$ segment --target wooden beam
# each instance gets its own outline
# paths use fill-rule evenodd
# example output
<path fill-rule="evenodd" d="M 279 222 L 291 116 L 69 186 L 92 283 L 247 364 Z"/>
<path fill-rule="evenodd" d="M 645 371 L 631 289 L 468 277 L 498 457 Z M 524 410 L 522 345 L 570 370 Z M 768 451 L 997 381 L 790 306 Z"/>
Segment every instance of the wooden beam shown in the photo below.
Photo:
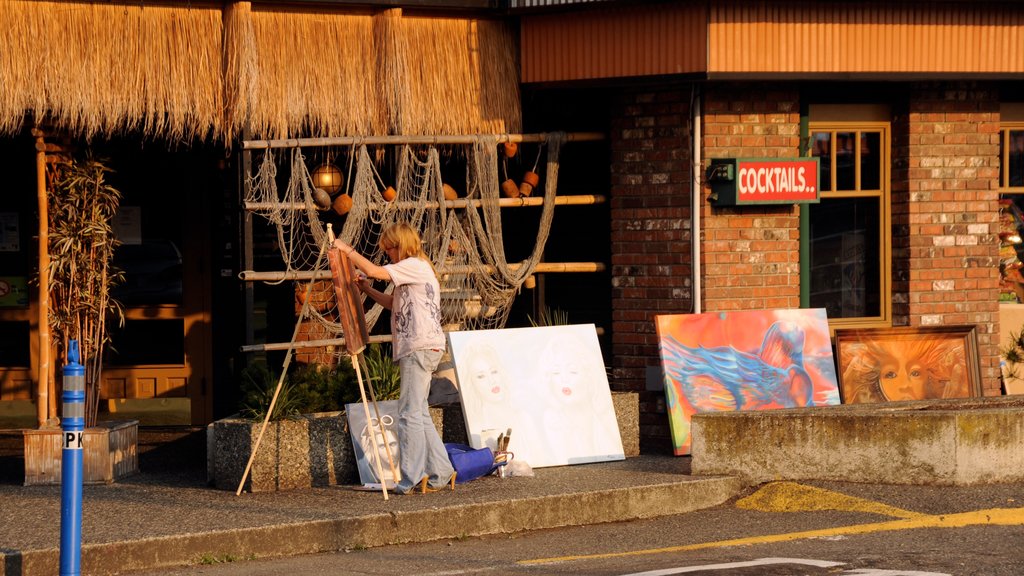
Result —
<path fill-rule="evenodd" d="M 382 136 L 303 138 L 267 140 L 249 140 L 241 142 L 244 150 L 280 148 L 366 145 L 398 145 L 402 144 L 425 145 L 471 144 L 479 141 L 480 135 L 423 136 L 405 135 L 382 135 Z M 540 133 L 538 134 L 504 134 L 494 135 L 496 143 L 511 142 L 547 142 L 550 133 Z M 601 141 L 607 139 L 603 133 L 591 132 L 566 133 L 566 142 Z"/>
<path fill-rule="evenodd" d="M 249 270 L 240 272 L 239 277 L 242 281 L 251 282 L 261 281 L 272 282 L 287 280 L 328 280 L 332 278 L 330 270 L 314 271 L 254 271 Z M 538 274 L 549 273 L 592 273 L 606 271 L 606 265 L 602 262 L 563 262 L 561 263 L 539 263 L 533 272 Z M 474 272 L 475 268 L 467 265 L 453 266 L 446 266 L 442 264 L 437 266 L 438 274 L 462 274 Z M 510 269 L 516 270 L 523 265 L 519 263 L 508 264 Z M 484 265 L 485 271 L 493 273 L 495 268 Z"/>
<path fill-rule="evenodd" d="M 570 195 L 566 196 L 556 196 L 553 203 L 557 206 L 564 205 L 591 205 L 602 204 L 606 202 L 606 197 L 602 195 Z M 258 202 L 248 201 L 243 204 L 246 211 L 265 210 L 275 208 L 297 210 L 306 210 L 306 204 L 299 202 Z M 506 198 L 498 198 L 498 207 L 513 207 L 543 206 L 544 200 L 543 196 L 532 196 L 530 197 Z M 416 208 L 420 207 L 434 209 L 440 207 L 440 202 L 395 201 L 390 203 L 378 202 L 371 203 L 371 209 L 382 209 L 386 206 L 398 208 Z M 462 209 L 470 205 L 478 207 L 484 204 L 484 200 L 461 198 L 456 200 L 446 201 L 444 205 L 448 208 Z"/>

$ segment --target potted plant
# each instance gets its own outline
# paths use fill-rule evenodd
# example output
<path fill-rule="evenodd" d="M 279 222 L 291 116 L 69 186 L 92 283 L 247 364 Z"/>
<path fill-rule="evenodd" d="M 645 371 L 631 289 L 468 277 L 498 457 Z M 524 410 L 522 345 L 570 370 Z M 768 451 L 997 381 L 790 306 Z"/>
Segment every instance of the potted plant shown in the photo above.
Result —
<path fill-rule="evenodd" d="M 1024 361 L 1024 327 L 1016 333 L 1011 332 L 1009 344 L 1001 349 L 1001 372 L 1003 384 L 1004 394 L 1024 394 L 1024 375 L 1021 371 L 1021 365 Z"/>
<path fill-rule="evenodd" d="M 110 296 L 111 288 L 121 281 L 123 275 L 112 267 L 113 254 L 119 243 L 114 234 L 111 222 L 118 209 L 121 194 L 105 180 L 110 170 L 103 161 L 87 155 L 83 158 L 70 158 L 51 164 L 47 176 L 50 191 L 47 204 L 49 263 L 47 269 L 49 306 L 47 311 L 48 327 L 52 336 L 51 357 L 52 382 L 58 365 L 62 365 L 71 340 L 78 340 L 81 362 L 85 370 L 85 425 L 83 463 L 83 481 L 87 483 L 110 482 L 119 477 L 137 472 L 137 421 L 97 423 L 102 380 L 103 352 L 110 342 L 108 327 L 110 323 L 123 324 L 123 307 Z M 61 442 L 55 401 L 46 407 L 48 418 L 39 429 L 25 431 L 25 484 L 54 484 L 60 482 Z"/>

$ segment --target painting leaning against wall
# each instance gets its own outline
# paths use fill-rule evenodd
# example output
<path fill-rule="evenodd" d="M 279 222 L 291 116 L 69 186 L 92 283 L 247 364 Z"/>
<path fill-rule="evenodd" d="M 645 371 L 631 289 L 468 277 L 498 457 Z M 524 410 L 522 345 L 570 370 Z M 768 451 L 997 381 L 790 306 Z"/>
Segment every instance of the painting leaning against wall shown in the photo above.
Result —
<path fill-rule="evenodd" d="M 675 455 L 690 454 L 690 417 L 696 412 L 773 409 L 839 404 L 838 385 L 825 309 L 800 309 L 721 312 L 655 316 L 664 378 L 667 409 Z"/>
<path fill-rule="evenodd" d="M 973 325 L 935 327 L 908 327 L 836 330 L 836 346 L 842 403 L 859 403 L 969 397 L 980 396 L 980 363 L 978 354 L 976 329 Z"/>

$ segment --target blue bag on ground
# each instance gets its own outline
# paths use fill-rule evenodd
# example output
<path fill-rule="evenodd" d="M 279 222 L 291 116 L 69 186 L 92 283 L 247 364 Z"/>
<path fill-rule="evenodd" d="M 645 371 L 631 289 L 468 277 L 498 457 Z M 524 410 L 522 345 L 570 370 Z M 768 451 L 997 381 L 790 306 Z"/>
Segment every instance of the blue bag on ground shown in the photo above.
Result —
<path fill-rule="evenodd" d="M 495 463 L 493 451 L 488 447 L 475 449 L 467 445 L 455 443 L 445 443 L 445 448 L 451 463 L 456 473 L 456 483 L 461 484 L 493 473 L 501 465 Z"/>

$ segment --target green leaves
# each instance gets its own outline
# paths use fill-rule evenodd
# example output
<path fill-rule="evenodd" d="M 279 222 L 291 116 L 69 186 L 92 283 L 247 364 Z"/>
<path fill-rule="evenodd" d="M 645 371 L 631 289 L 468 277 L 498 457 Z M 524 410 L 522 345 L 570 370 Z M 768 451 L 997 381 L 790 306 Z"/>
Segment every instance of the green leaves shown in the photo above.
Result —
<path fill-rule="evenodd" d="M 281 383 L 281 388 L 270 419 L 279 420 L 301 414 L 342 411 L 344 404 L 358 399 L 355 374 L 350 365 L 343 363 L 335 368 L 316 365 L 304 365 L 291 371 Z M 279 375 L 272 372 L 263 364 L 255 364 L 247 367 L 242 373 L 240 411 L 243 417 L 261 420 L 265 418 L 279 381 Z"/>
<path fill-rule="evenodd" d="M 372 386 L 378 401 L 397 399 L 400 394 L 401 373 L 398 365 L 393 362 L 391 355 L 391 348 L 389 344 L 381 343 L 377 344 L 371 344 L 366 347 L 363 354 L 366 382 Z"/>

